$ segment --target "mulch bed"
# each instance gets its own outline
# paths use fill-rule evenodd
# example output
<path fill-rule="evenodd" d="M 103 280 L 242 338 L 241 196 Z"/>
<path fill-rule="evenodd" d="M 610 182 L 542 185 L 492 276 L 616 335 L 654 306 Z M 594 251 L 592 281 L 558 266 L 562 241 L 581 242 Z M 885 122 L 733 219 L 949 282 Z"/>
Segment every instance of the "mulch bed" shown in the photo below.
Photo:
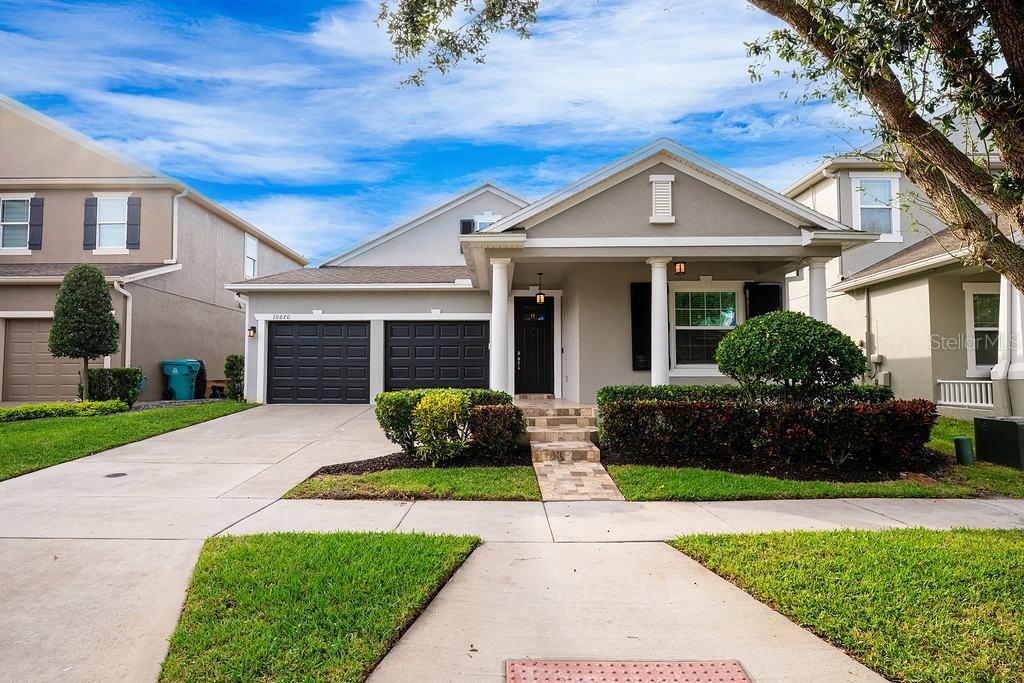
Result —
<path fill-rule="evenodd" d="M 148 401 L 140 401 L 133 404 L 130 410 L 132 412 L 171 407 L 219 402 L 225 399 L 194 399 L 190 400 L 170 400 Z"/>
<path fill-rule="evenodd" d="M 860 482 L 883 481 L 901 478 L 909 471 L 921 475 L 934 475 L 953 463 L 951 457 L 926 447 L 912 463 L 905 463 L 900 467 L 881 469 L 866 467 L 855 462 L 847 462 L 840 471 L 812 463 L 772 463 L 742 460 L 717 461 L 709 458 L 683 457 L 670 461 L 656 460 L 632 454 L 602 451 L 601 462 L 605 465 L 625 465 L 629 464 L 680 467 L 692 467 L 725 471 L 740 474 L 754 474 L 794 480 L 820 480 L 842 482 Z"/>
<path fill-rule="evenodd" d="M 430 464 L 402 452 L 397 452 L 392 454 L 370 459 L 321 467 L 311 476 L 348 474 L 357 475 L 394 469 L 421 468 L 429 468 Z M 471 452 L 459 458 L 437 465 L 438 469 L 466 467 L 492 467 L 526 465 L 532 465 L 531 451 L 527 449 L 519 449 L 500 459 L 484 456 Z"/>

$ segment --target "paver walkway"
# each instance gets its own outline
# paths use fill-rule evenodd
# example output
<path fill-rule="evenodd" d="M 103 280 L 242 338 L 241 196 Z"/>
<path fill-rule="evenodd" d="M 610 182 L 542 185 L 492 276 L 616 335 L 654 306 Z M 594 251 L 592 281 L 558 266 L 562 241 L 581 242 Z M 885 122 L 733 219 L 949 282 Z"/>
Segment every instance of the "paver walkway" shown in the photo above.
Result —
<path fill-rule="evenodd" d="M 485 541 L 381 665 L 376 680 L 403 680 L 400 672 L 416 671 L 416 681 L 494 679 L 507 657 L 681 659 L 735 659 L 744 663 L 755 680 L 871 680 L 860 665 L 663 544 L 642 542 L 667 540 L 685 533 L 852 527 L 872 529 L 908 525 L 1024 528 L 1024 500 L 861 500 L 722 503 L 367 501 L 276 500 L 321 465 L 393 453 L 366 406 L 264 406 L 0 483 L 0 681 L 154 681 L 203 540 L 215 534 L 291 530 L 390 530 L 479 535 Z"/>
<path fill-rule="evenodd" d="M 597 501 L 624 500 L 624 497 L 601 463 L 585 461 L 571 462 L 546 461 L 533 463 L 543 501 Z"/>

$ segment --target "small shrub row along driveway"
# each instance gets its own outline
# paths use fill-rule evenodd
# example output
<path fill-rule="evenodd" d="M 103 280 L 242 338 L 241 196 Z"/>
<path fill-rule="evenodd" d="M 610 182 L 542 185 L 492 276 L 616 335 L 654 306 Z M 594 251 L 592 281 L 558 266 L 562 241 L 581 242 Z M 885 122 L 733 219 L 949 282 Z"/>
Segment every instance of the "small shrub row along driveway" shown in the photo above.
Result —
<path fill-rule="evenodd" d="M 211 538 L 205 545 L 194 572 L 187 600 L 162 670 L 161 681 L 326 680 L 348 682 L 362 681 L 477 545 L 478 538 L 386 533 L 282 534 Z"/>
<path fill-rule="evenodd" d="M 252 405 L 233 401 L 215 402 L 88 417 L 45 418 L 0 424 L 0 480 L 7 479 L 119 446 L 138 441 L 253 407 Z"/>
<path fill-rule="evenodd" d="M 785 615 L 838 646 L 892 681 L 1020 683 L 1024 662 L 1024 531 L 894 529 L 885 531 L 794 532 L 730 536 L 695 536 L 679 538 L 673 545 Z"/>

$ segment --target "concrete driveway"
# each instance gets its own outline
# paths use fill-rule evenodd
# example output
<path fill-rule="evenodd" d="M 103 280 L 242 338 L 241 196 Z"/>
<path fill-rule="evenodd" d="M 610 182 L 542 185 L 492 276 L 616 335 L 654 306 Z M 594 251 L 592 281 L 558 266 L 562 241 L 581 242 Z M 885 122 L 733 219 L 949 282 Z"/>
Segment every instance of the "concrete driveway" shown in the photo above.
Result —
<path fill-rule="evenodd" d="M 144 681 L 156 678 L 183 601 L 188 581 L 203 541 L 267 506 L 322 465 L 357 460 L 393 452 L 396 448 L 382 436 L 369 406 L 264 406 L 0 482 L 0 681 Z"/>

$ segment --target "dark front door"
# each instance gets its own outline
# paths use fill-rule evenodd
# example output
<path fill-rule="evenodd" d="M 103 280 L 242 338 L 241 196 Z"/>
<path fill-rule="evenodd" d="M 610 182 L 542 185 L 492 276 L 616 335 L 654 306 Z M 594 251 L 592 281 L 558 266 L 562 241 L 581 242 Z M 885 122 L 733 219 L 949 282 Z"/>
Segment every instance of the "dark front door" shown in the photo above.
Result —
<path fill-rule="evenodd" d="M 554 332 L 553 297 L 547 297 L 545 303 L 539 305 L 533 297 L 516 297 L 514 306 L 515 318 L 515 393 L 554 393 L 553 363 L 554 355 Z"/>

